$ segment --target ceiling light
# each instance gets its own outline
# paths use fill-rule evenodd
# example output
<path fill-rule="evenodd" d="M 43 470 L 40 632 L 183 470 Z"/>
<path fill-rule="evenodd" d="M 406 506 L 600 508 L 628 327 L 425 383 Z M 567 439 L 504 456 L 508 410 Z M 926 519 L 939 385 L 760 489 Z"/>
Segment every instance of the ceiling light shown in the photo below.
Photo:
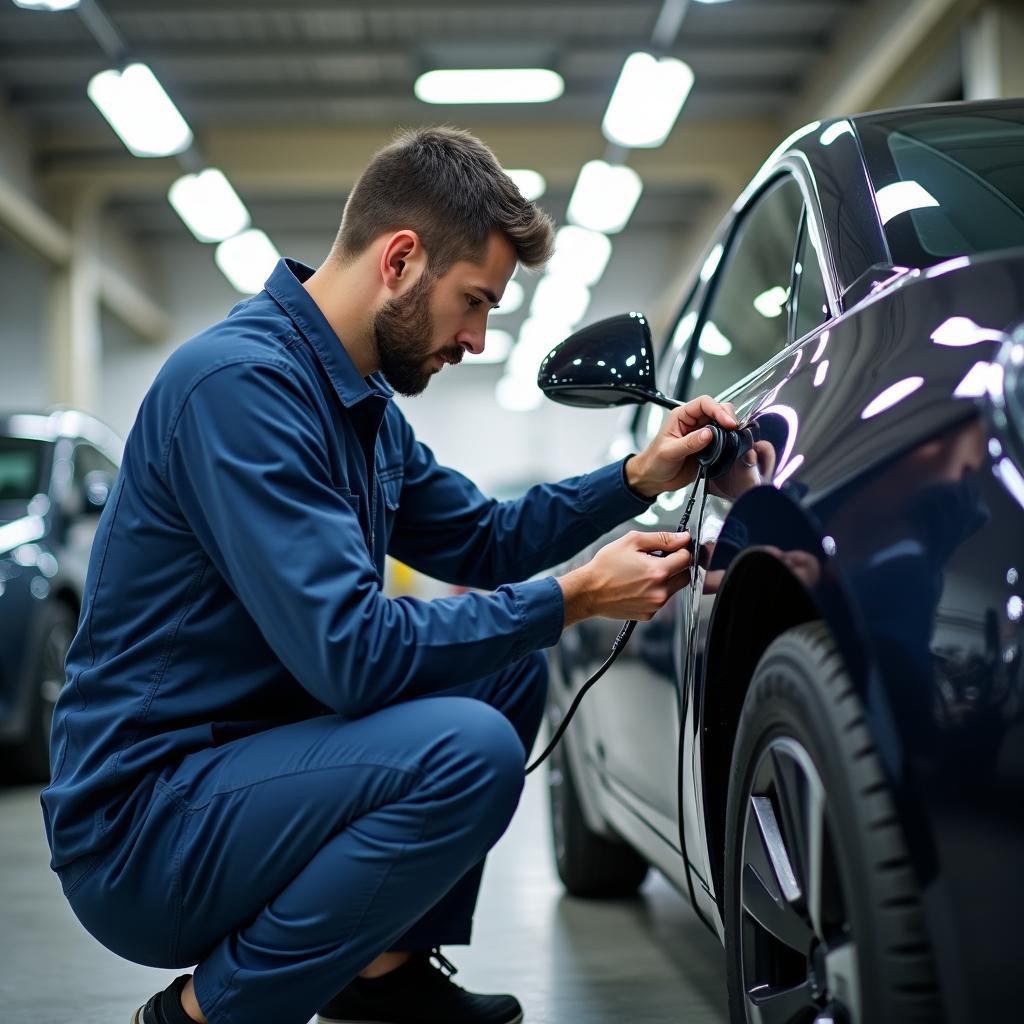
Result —
<path fill-rule="evenodd" d="M 87 91 L 90 98 L 134 156 L 153 157 L 173 155 L 187 149 L 193 138 L 191 130 L 148 66 L 136 63 L 128 65 L 121 73 L 113 69 L 100 72 L 90 80 Z"/>
<path fill-rule="evenodd" d="M 526 201 L 534 201 L 544 194 L 546 187 L 546 180 L 543 175 L 533 169 L 508 169 L 504 172 L 511 178 Z"/>
<path fill-rule="evenodd" d="M 638 52 L 630 55 L 625 61 L 602 123 L 602 131 L 609 141 L 627 147 L 658 147 L 666 140 L 694 83 L 694 74 L 686 63 L 676 58 L 666 57 L 659 60 L 648 53 Z"/>
<path fill-rule="evenodd" d="M 593 286 L 601 277 L 611 256 L 612 243 L 603 233 L 568 224 L 556 232 L 554 254 L 548 265 L 548 274 L 568 279 L 575 279 L 587 287 Z"/>
<path fill-rule="evenodd" d="M 420 75 L 414 86 L 414 94 L 423 102 L 434 104 L 478 104 L 551 102 L 561 96 L 564 90 L 563 78 L 553 70 L 539 68 L 509 68 L 505 69 L 461 69 L 433 70 Z"/>
<path fill-rule="evenodd" d="M 70 10 L 78 6 L 80 0 L 13 0 L 16 6 L 26 9 L 32 10 L 53 11 L 52 12 Z"/>
<path fill-rule="evenodd" d="M 543 394 L 538 387 L 535 380 L 508 376 L 504 376 L 496 383 L 495 396 L 499 405 L 506 410 L 522 412 L 531 411 L 537 408 L 542 402 Z"/>
<path fill-rule="evenodd" d="M 700 334 L 699 348 L 707 354 L 719 356 L 725 356 L 730 354 L 732 350 L 732 343 L 717 327 L 711 320 L 704 325 Z"/>
<path fill-rule="evenodd" d="M 468 365 L 476 365 L 502 363 L 506 360 L 514 342 L 512 336 L 508 331 L 496 329 L 488 329 L 486 333 L 484 351 L 478 354 L 467 353 L 464 362 Z"/>
<path fill-rule="evenodd" d="M 522 285 L 518 281 L 510 280 L 507 285 L 501 299 L 499 307 L 492 310 L 491 315 L 503 315 L 515 312 L 521 307 L 524 296 L 524 290 Z"/>
<path fill-rule="evenodd" d="M 251 294 L 261 291 L 280 256 L 270 239 L 262 230 L 250 229 L 220 243 L 215 250 L 215 258 L 217 265 L 236 289 L 241 292 Z"/>
<path fill-rule="evenodd" d="M 875 194 L 880 221 L 884 225 L 899 214 L 917 209 L 940 206 L 938 201 L 917 182 L 912 180 L 898 182 L 882 187 Z"/>
<path fill-rule="evenodd" d="M 783 313 L 790 289 L 779 286 L 774 286 L 754 297 L 753 304 L 756 310 L 765 318 L 775 318 Z"/>
<path fill-rule="evenodd" d="M 643 188 L 642 182 L 637 172 L 626 166 L 613 166 L 601 160 L 594 160 L 586 163 L 581 170 L 569 203 L 567 214 L 569 220 L 575 225 L 603 233 L 616 233 L 626 225 L 635 207 Z"/>
<path fill-rule="evenodd" d="M 573 279 L 548 274 L 538 282 L 530 307 L 531 316 L 555 321 L 573 326 L 583 319 L 590 302 L 590 293 L 586 286 Z"/>
<path fill-rule="evenodd" d="M 572 333 L 572 326 L 558 318 L 532 316 L 523 322 L 520 328 L 517 342 L 509 357 L 509 373 L 514 376 L 534 380 L 541 362 L 553 348 Z"/>
<path fill-rule="evenodd" d="M 169 189 L 168 198 L 173 207 L 198 240 L 202 242 L 220 242 L 233 236 L 250 226 L 250 217 L 248 211 L 223 173 L 216 168 L 209 168 L 197 174 L 187 174 L 175 181 Z"/>

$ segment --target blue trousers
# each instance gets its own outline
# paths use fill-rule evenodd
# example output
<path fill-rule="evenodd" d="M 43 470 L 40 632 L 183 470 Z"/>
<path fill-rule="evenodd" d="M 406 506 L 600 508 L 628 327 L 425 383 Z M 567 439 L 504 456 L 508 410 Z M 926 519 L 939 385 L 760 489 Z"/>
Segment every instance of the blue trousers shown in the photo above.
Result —
<path fill-rule="evenodd" d="M 543 717 L 547 679 L 546 659 L 540 651 L 491 676 L 435 696 L 398 703 L 356 720 L 327 716 L 275 728 L 190 755 L 158 783 L 149 808 L 131 840 L 117 845 L 72 889 L 68 899 L 82 924 L 104 945 L 129 960 L 163 968 L 198 964 L 193 978 L 198 1001 L 211 1024 L 302 1024 L 381 952 L 468 942 L 485 856 L 510 822 L 522 789 L 525 761 Z"/>

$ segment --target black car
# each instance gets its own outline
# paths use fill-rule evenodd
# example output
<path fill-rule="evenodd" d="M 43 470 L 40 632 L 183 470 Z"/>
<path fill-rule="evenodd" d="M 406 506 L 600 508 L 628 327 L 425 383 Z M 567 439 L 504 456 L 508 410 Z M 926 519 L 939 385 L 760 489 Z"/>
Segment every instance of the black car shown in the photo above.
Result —
<path fill-rule="evenodd" d="M 738 200 L 697 270 L 668 342 L 654 355 L 649 329 L 639 313 L 593 325 L 554 350 L 542 365 L 538 382 L 554 399 L 578 405 L 643 404 L 628 413 L 610 454 L 642 450 L 675 402 L 706 392 L 733 403 L 741 425 L 708 479 L 662 498 L 623 530 L 675 530 L 689 497 L 697 563 L 691 585 L 635 631 L 629 646 L 584 702 L 549 773 L 557 865 L 569 892 L 586 896 L 630 894 L 654 864 L 681 890 L 725 945 L 732 1020 L 767 1024 L 1024 1020 L 1018 977 L 1024 906 L 1024 683 L 1021 672 L 1024 602 L 1024 331 L 1014 331 L 1024 318 L 1024 101 L 936 105 L 811 124 L 782 143 Z M 605 660 L 619 625 L 592 619 L 566 631 L 552 661 L 551 719 L 558 722 L 585 678 Z"/>
<path fill-rule="evenodd" d="M 118 437 L 100 421 L 71 409 L 45 414 L 0 414 L 0 771 L 8 780 L 45 781 L 49 774 L 49 739 L 53 707 L 64 680 L 64 660 L 77 625 L 91 545 L 101 512 L 116 476 L 122 445 Z"/>

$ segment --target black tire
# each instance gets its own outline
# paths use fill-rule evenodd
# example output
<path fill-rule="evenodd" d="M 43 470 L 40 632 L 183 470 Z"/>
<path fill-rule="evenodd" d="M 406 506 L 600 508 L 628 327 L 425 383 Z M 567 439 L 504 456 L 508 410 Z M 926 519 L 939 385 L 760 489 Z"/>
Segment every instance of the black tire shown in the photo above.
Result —
<path fill-rule="evenodd" d="M 770 645 L 758 664 L 741 712 L 730 776 L 726 826 L 725 910 L 727 967 L 732 1024 L 807 1024 L 828 1020 L 843 1024 L 934 1024 L 943 1018 L 918 890 L 899 821 L 860 702 L 826 626 L 812 622 L 786 632 Z"/>
<path fill-rule="evenodd" d="M 69 647 L 78 625 L 74 612 L 64 603 L 52 601 L 43 608 L 44 619 L 40 644 L 35 654 L 30 696 L 28 728 L 24 738 L 10 750 L 9 760 L 13 781 L 48 783 L 50 775 L 49 751 L 52 720 L 57 695 L 64 682 L 64 664 Z"/>
<path fill-rule="evenodd" d="M 589 828 L 583 815 L 563 739 L 551 754 L 548 771 L 549 803 L 555 860 L 558 874 L 567 891 L 574 896 L 589 898 L 619 898 L 634 896 L 648 873 L 648 863 L 629 846 L 596 833 Z"/>

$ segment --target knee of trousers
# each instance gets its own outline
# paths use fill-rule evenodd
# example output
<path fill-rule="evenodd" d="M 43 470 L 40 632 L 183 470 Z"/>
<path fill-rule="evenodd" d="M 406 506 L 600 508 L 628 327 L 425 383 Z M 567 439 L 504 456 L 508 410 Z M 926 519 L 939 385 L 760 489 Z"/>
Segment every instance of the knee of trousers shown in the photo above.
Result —
<path fill-rule="evenodd" d="M 433 747 L 428 768 L 438 785 L 451 792 L 472 819 L 483 826 L 492 825 L 501 834 L 517 806 L 524 780 L 525 751 L 514 727 L 502 713 L 484 702 L 464 697 L 439 698 L 441 718 L 445 725 Z"/>

